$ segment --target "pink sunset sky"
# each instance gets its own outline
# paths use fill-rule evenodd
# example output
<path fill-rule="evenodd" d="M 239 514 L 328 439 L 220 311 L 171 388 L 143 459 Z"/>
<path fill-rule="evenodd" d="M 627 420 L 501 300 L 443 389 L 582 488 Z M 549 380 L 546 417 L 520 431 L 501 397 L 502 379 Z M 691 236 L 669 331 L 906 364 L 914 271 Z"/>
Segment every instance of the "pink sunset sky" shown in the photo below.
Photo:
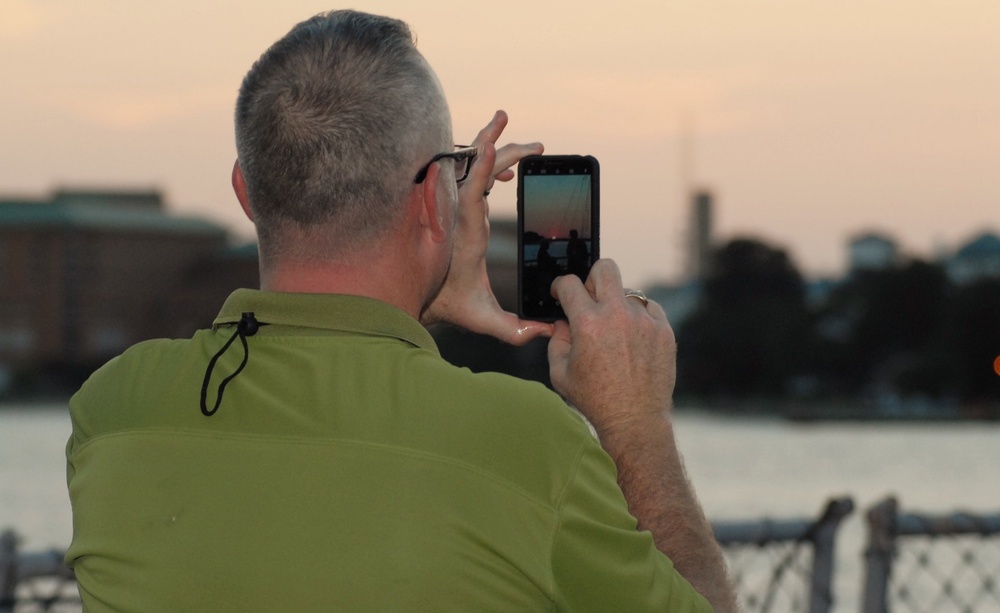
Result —
<path fill-rule="evenodd" d="M 1000 2 L 960 0 L 903 3 L 889 0 L 716 2 L 639 0 L 599 3 L 513 0 L 501 3 L 383 0 L 347 5 L 407 20 L 449 95 L 458 142 L 468 141 L 498 107 L 510 113 L 510 139 L 545 142 L 549 153 L 594 154 L 602 168 L 602 254 L 617 259 L 629 285 L 676 279 L 682 268 L 688 189 L 705 185 L 716 193 L 716 237 L 755 236 L 787 249 L 808 275 L 837 274 L 844 268 L 844 243 L 855 233 L 876 229 L 896 237 L 904 251 L 927 259 L 984 231 L 1000 228 Z M 339 5 L 303 0 L 268 1 L 0 0 L 0 197 L 43 197 L 58 187 L 163 188 L 174 211 L 219 220 L 245 239 L 253 234 L 230 191 L 229 174 L 233 161 L 232 108 L 242 76 L 262 51 L 298 21 Z M 515 214 L 514 183 L 495 189 L 490 202 L 495 215 Z"/>

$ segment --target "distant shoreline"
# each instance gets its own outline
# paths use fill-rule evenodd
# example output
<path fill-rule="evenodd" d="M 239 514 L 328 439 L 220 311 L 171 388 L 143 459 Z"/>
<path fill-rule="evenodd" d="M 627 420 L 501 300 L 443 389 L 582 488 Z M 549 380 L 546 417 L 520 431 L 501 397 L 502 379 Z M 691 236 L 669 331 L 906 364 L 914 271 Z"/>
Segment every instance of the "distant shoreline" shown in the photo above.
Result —
<path fill-rule="evenodd" d="M 48 398 L 28 399 L 8 399 L 0 400 L 0 414 L 5 412 L 28 411 L 45 411 L 68 410 L 69 401 L 69 397 L 63 398 L 58 398 L 46 397 Z"/>
<path fill-rule="evenodd" d="M 703 401 L 688 398 L 677 401 L 675 408 L 678 413 L 709 415 L 751 419 L 777 419 L 803 423 L 822 422 L 1000 422 L 1000 405 L 989 404 L 961 406 L 930 404 L 901 405 L 893 407 L 880 406 L 872 402 L 858 401 L 828 402 L 806 402 L 781 400 L 767 401 Z M 46 411 L 68 411 L 70 396 L 63 397 L 11 398 L 0 400 L 0 415 L 9 412 Z"/>
<path fill-rule="evenodd" d="M 698 411 L 710 414 L 737 416 L 750 418 L 765 417 L 776 417 L 795 422 L 899 422 L 1000 421 L 1000 405 L 987 403 L 962 405 L 925 401 L 907 401 L 881 402 L 845 399 L 833 401 L 758 400 L 754 401 L 731 400 L 721 401 L 703 401 L 687 398 L 676 402 L 676 411 Z"/>

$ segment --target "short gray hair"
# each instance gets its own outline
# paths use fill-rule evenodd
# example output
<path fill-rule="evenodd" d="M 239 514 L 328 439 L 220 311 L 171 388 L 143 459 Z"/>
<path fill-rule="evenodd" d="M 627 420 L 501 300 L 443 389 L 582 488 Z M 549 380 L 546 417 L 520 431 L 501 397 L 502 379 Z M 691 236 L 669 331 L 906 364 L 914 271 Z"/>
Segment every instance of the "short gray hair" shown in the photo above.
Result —
<path fill-rule="evenodd" d="M 441 146 L 450 145 L 450 117 L 435 76 L 416 48 L 408 25 L 397 20 L 354 11 L 333 11 L 300 23 L 262 55 L 244 78 L 237 101 L 235 125 L 238 155 L 263 252 L 287 248 L 281 245 L 282 229 L 297 227 L 302 231 L 323 225 L 335 250 L 376 237 L 399 217 L 399 204 L 413 184 L 414 169 Z"/>

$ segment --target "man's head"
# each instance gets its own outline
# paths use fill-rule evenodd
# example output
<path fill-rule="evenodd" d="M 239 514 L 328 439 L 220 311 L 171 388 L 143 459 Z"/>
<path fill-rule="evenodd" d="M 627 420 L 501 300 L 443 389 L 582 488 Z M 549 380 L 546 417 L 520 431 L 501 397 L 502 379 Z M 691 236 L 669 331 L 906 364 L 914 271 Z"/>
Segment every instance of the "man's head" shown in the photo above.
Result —
<path fill-rule="evenodd" d="M 417 169 L 433 155 L 452 146 L 450 118 L 441 88 L 429 66 L 417 51 L 408 27 L 402 21 L 351 11 L 338 11 L 317 16 L 296 26 L 259 59 L 244 79 L 236 107 L 236 132 L 238 156 L 258 234 L 262 256 L 297 259 L 332 258 L 369 246 L 397 223 Z"/>

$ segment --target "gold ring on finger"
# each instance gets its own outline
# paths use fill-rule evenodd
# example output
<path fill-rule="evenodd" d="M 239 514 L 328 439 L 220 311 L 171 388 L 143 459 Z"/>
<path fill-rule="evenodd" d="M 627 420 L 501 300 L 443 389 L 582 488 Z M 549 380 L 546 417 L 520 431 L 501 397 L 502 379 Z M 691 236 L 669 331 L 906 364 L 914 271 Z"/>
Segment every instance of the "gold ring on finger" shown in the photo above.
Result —
<path fill-rule="evenodd" d="M 640 301 L 645 308 L 648 304 L 648 299 L 644 293 L 640 290 L 625 288 L 624 290 L 624 294 L 626 298 L 634 298 Z"/>

